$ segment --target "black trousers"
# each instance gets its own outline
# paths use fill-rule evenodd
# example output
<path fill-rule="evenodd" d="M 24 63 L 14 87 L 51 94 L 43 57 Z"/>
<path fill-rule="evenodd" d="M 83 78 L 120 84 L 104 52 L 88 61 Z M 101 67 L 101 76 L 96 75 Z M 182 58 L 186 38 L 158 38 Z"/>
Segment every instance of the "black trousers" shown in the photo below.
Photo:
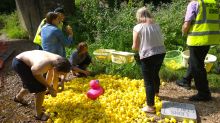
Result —
<path fill-rule="evenodd" d="M 198 90 L 198 94 L 201 96 L 211 96 L 211 94 L 209 88 L 207 77 L 207 73 L 204 66 L 204 61 L 207 54 L 210 48 L 210 46 L 189 46 L 190 54 L 189 62 L 189 66 L 187 71 L 192 74 L 193 79 L 194 78 L 196 89 Z"/>
<path fill-rule="evenodd" d="M 159 93 L 160 80 L 159 76 L 159 72 L 162 65 L 165 54 L 160 54 L 156 55 L 142 59 L 141 58 L 141 63 L 142 75 L 143 73 L 145 87 L 147 99 L 147 105 L 150 106 L 154 106 L 154 103 L 155 93 Z"/>

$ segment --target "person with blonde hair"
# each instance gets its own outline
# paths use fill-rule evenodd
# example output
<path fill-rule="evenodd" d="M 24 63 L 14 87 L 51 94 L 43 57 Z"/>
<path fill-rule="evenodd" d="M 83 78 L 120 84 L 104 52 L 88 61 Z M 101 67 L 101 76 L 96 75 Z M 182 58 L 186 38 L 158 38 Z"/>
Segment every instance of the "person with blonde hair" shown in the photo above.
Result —
<path fill-rule="evenodd" d="M 138 24 L 133 28 L 133 42 L 132 49 L 139 52 L 139 55 L 141 64 L 142 74 L 143 74 L 146 93 L 147 101 L 147 106 L 141 109 L 144 111 L 150 113 L 155 113 L 154 101 L 155 95 L 158 96 L 159 92 L 160 80 L 159 75 L 159 71 L 162 65 L 163 60 L 165 56 L 165 52 L 166 52 L 164 44 L 163 39 L 159 25 L 155 23 L 153 17 L 146 7 L 141 7 L 143 8 L 138 9 L 136 15 L 137 20 Z"/>

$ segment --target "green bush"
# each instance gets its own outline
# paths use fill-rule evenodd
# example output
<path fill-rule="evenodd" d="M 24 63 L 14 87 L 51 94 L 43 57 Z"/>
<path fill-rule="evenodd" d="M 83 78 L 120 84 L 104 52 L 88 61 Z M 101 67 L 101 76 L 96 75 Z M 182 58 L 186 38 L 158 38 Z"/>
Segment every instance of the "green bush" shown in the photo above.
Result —
<path fill-rule="evenodd" d="M 119 9 L 115 8 L 114 9 L 105 7 L 99 4 L 99 0 L 81 0 L 76 12 L 76 16 L 75 20 L 76 30 L 78 34 L 77 37 L 78 40 L 86 40 L 92 43 L 99 43 L 104 48 L 116 48 L 116 50 L 131 51 L 132 39 L 132 31 L 133 27 L 136 23 L 135 13 L 138 8 L 142 7 L 143 3 L 135 3 L 130 0 L 128 5 L 121 6 Z M 185 40 L 182 36 L 181 32 L 181 28 L 185 11 L 186 6 L 186 2 L 182 1 L 177 1 L 170 4 L 163 4 L 157 8 L 150 4 L 146 6 L 151 10 L 153 15 L 154 15 L 155 19 L 160 25 L 164 36 L 165 42 L 166 47 L 168 50 L 175 49 L 179 46 L 185 46 Z"/>
<path fill-rule="evenodd" d="M 0 35 L 3 31 L 1 30 L 5 27 L 4 26 L 5 21 L 4 21 L 7 16 L 5 14 L 1 14 L 3 15 L 0 15 Z"/>
<path fill-rule="evenodd" d="M 18 16 L 17 12 L 14 12 L 9 15 L 2 15 L 4 16 L 3 23 L 4 27 L 2 31 L 6 33 L 9 38 L 17 38 L 19 39 L 28 38 L 28 34 L 21 26 L 19 21 L 18 20 Z"/>
<path fill-rule="evenodd" d="M 173 2 L 170 4 L 163 4 L 161 7 L 157 8 L 155 12 L 153 12 L 157 22 L 160 24 L 165 41 L 165 45 L 168 50 L 177 49 L 179 46 L 186 47 L 186 39 L 182 37 L 181 28 L 183 23 L 183 19 L 185 15 L 185 10 L 187 5 L 186 1 L 175 1 L 177 2 Z"/>
<path fill-rule="evenodd" d="M 128 5 L 124 5 L 120 7 L 109 8 L 99 4 L 99 0 L 81 0 L 79 6 L 77 6 L 75 18 L 72 18 L 76 36 L 75 35 L 76 42 L 85 41 L 89 42 L 90 55 L 95 50 L 101 48 L 109 48 L 118 50 L 123 51 L 131 51 L 132 41 L 132 32 L 133 28 L 136 24 L 136 20 L 135 15 L 137 9 L 142 7 L 143 3 L 132 2 L 134 1 L 130 0 Z M 185 11 L 186 6 L 186 2 L 181 1 L 177 1 L 170 4 L 162 4 L 161 6 L 155 7 L 151 4 L 147 4 L 147 8 L 151 10 L 154 16 L 157 23 L 160 24 L 165 41 L 165 45 L 168 50 L 175 49 L 180 46 L 185 46 L 185 39 L 182 38 L 181 29 L 183 18 Z M 106 63 L 105 67 L 99 66 L 91 68 L 94 70 L 103 71 L 110 74 L 118 74 L 128 76 L 132 78 L 141 78 L 140 67 L 135 63 L 131 64 L 119 65 L 111 63 Z M 171 75 L 166 79 L 172 80 L 177 78 L 176 75 Z M 162 75 L 164 71 L 166 74 L 166 71 L 162 69 Z"/>

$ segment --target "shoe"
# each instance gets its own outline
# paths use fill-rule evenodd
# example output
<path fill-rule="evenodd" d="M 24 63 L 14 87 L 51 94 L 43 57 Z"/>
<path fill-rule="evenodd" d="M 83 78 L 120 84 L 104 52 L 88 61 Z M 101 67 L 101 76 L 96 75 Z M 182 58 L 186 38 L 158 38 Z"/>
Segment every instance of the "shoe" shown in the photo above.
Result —
<path fill-rule="evenodd" d="M 208 101 L 211 101 L 212 99 L 212 97 L 210 96 L 202 96 L 198 94 L 194 95 L 189 98 L 189 101 L 206 101 L 204 102 Z"/>
<path fill-rule="evenodd" d="M 35 120 L 46 121 L 50 118 L 50 115 L 46 115 L 45 113 L 41 113 L 41 115 L 39 116 L 34 116 L 35 118 Z"/>
<path fill-rule="evenodd" d="M 191 88 L 191 86 L 190 82 L 186 81 L 188 80 L 183 79 L 181 80 L 177 80 L 176 83 L 177 85 L 185 88 L 188 90 L 192 89 Z"/>
<path fill-rule="evenodd" d="M 142 110 L 143 111 L 147 113 L 152 113 L 153 115 L 156 111 L 155 108 L 153 108 L 146 106 L 147 107 L 143 107 Z"/>
<path fill-rule="evenodd" d="M 14 102 L 15 102 L 19 103 L 24 106 L 27 106 L 31 103 L 29 102 L 28 102 L 22 99 L 18 100 L 16 97 L 16 96 L 13 98 Z"/>

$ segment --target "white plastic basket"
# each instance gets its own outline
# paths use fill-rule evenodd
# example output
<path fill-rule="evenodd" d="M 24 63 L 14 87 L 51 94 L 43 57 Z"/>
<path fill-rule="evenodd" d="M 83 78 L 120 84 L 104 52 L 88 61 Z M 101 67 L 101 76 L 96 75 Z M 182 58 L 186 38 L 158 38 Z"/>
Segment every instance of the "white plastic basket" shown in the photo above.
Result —
<path fill-rule="evenodd" d="M 211 54 L 207 54 L 204 63 L 205 61 L 205 68 L 207 72 L 211 72 L 210 71 L 214 63 L 217 59 L 217 57 Z M 189 50 L 185 50 L 187 51 L 183 51 L 182 54 L 182 58 L 183 60 L 182 65 L 187 68 L 188 66 L 188 62 L 190 54 Z"/>
<path fill-rule="evenodd" d="M 97 61 L 98 60 L 102 60 L 100 61 L 105 60 L 110 61 L 111 59 L 111 52 L 116 50 L 113 49 L 98 49 L 93 52 L 93 53 Z"/>
<path fill-rule="evenodd" d="M 130 63 L 134 61 L 134 54 L 136 53 L 126 52 L 118 51 L 114 51 L 110 53 L 112 53 L 112 62 L 114 63 L 121 64 Z"/>

